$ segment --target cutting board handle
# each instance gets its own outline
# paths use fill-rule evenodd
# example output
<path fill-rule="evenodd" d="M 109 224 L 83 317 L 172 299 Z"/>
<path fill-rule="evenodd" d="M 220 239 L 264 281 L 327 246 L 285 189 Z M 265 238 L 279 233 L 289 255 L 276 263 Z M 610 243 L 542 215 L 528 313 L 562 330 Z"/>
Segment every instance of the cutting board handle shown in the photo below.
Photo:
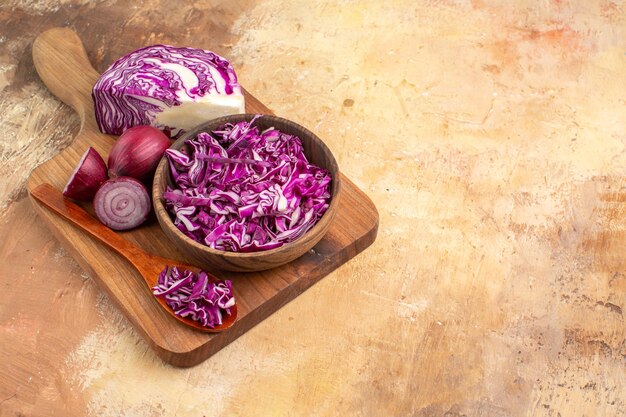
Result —
<path fill-rule="evenodd" d="M 99 76 L 98 72 L 92 67 L 81 40 L 75 32 L 68 28 L 52 28 L 39 35 L 33 43 L 33 57 L 34 65 L 40 77 L 44 83 L 53 94 L 77 112 L 83 125 L 88 118 L 93 120 L 91 90 Z"/>

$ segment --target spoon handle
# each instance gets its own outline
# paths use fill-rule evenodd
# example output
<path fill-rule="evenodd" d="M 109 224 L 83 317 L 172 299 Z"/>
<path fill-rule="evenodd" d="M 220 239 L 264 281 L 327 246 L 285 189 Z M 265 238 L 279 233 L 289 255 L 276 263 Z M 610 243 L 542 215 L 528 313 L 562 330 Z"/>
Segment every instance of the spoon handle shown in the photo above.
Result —
<path fill-rule="evenodd" d="M 135 266 L 137 266 L 138 260 L 145 259 L 149 256 L 145 252 L 128 241 L 112 230 L 105 226 L 79 206 L 63 196 L 63 194 L 49 183 L 45 183 L 36 187 L 31 193 L 35 199 L 47 207 L 89 234 L 122 256 Z"/>

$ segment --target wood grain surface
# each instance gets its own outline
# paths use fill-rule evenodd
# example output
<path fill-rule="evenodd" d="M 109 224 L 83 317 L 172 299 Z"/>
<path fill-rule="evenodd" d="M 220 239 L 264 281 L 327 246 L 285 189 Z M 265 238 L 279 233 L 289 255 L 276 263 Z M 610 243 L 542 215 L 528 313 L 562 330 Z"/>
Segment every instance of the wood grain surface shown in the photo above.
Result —
<path fill-rule="evenodd" d="M 51 212 L 33 197 L 32 201 L 38 212 L 52 231 L 85 269 L 89 271 L 147 341 L 165 361 L 177 366 L 192 366 L 208 358 L 297 296 L 326 275 L 356 255 L 374 241 L 378 226 L 378 214 L 370 199 L 346 178 L 342 176 L 341 183 L 345 184 L 343 198 L 339 200 L 335 215 L 321 241 L 303 256 L 283 266 L 262 272 L 236 273 L 211 271 L 221 279 L 232 279 L 239 312 L 236 322 L 226 331 L 208 334 L 183 326 L 171 317 L 154 298 L 146 286 L 143 277 L 133 265 L 84 231 L 79 229 L 57 214 Z M 116 138 L 100 133 L 95 122 L 91 93 L 97 74 L 90 64 L 81 42 L 75 32 L 66 28 L 53 28 L 39 35 L 33 45 L 33 60 L 38 73 L 50 90 L 79 113 L 81 129 L 76 138 L 68 148 L 33 171 L 28 182 L 29 193 L 46 182 L 61 190 L 87 148 L 92 145 L 106 160 Z M 168 238 L 153 217 L 139 228 L 119 234 L 152 255 L 176 260 L 181 264 L 195 264 L 194 259 Z M 245 91 L 248 113 L 270 114 L 269 109 L 254 100 L 248 100 L 251 95 Z M 76 81 L 66 88 L 68 78 Z"/>
<path fill-rule="evenodd" d="M 611 0 L 575 0 L 369 1 L 215 0 L 130 2 L 119 0 L 9 0 L 0 2 L 0 406 L 0 416 L 300 416 L 405 416 L 409 417 L 626 416 L 626 260 L 626 137 L 626 62 L 624 58 L 626 11 L 622 2 Z M 346 176 L 371 197 L 379 211 L 381 228 L 373 245 L 210 358 L 190 369 L 166 366 L 94 280 L 60 245 L 26 199 L 26 179 L 32 170 L 67 147 L 81 128 L 77 114 L 54 97 L 37 77 L 32 60 L 32 43 L 38 34 L 55 25 L 72 27 L 84 42 L 90 61 L 99 73 L 123 53 L 151 43 L 200 46 L 218 52 L 232 61 L 242 84 L 274 112 L 310 128 L 324 138 Z"/>

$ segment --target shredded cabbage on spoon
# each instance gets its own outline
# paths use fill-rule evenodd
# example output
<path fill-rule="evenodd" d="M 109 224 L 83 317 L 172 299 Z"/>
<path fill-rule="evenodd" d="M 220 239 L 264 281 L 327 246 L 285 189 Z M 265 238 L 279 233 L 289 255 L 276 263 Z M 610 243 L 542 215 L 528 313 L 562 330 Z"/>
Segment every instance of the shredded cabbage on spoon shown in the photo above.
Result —
<path fill-rule="evenodd" d="M 187 317 L 207 327 L 213 328 L 222 324 L 224 315 L 232 315 L 231 308 L 235 305 L 235 301 L 231 280 L 224 280 L 212 283 L 206 272 L 202 271 L 196 274 L 192 271 L 179 268 L 175 266 L 171 267 L 167 266 L 161 273 L 153 290 L 155 296 L 164 298 L 166 302 L 173 310 L 175 314 L 181 317 Z"/>
<path fill-rule="evenodd" d="M 165 151 L 176 186 L 166 188 L 163 198 L 177 228 L 191 238 L 214 249 L 235 252 L 249 252 L 273 249 L 295 240 L 304 235 L 322 216 L 329 206 L 331 177 L 329 172 L 308 162 L 300 138 L 272 128 L 259 132 L 258 127 L 253 126 L 257 116 L 249 122 L 244 121 L 234 124 L 227 124 L 211 134 L 203 132 L 186 142 L 190 151 L 169 149 Z"/>

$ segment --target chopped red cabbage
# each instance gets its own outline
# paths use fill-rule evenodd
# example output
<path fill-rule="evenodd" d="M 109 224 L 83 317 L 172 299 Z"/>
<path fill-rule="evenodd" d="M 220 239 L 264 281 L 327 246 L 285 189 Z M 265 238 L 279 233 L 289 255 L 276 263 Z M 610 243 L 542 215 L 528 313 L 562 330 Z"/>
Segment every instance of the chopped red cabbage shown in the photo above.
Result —
<path fill-rule="evenodd" d="M 203 271 L 196 274 L 189 270 L 181 270 L 175 266 L 170 269 L 168 265 L 161 273 L 153 290 L 153 294 L 158 297 L 163 297 L 168 305 L 172 308 L 176 315 L 183 317 L 188 317 L 206 327 L 212 328 L 223 323 L 223 314 L 230 315 L 235 302 L 231 281 L 227 280 L 215 282 L 210 281 L 207 274 Z"/>
<path fill-rule="evenodd" d="M 211 134 L 203 132 L 186 142 L 190 151 L 170 149 L 166 151 L 175 186 L 167 188 L 163 196 L 166 207 L 171 214 L 178 229 L 191 238 L 214 249 L 236 252 L 248 252 L 272 249 L 297 239 L 306 233 L 322 216 L 329 206 L 331 177 L 329 172 L 310 163 L 304 154 L 300 138 L 270 128 L 260 132 L 254 124 L 255 118 L 249 122 L 243 121 L 236 124 L 227 124 Z"/>

